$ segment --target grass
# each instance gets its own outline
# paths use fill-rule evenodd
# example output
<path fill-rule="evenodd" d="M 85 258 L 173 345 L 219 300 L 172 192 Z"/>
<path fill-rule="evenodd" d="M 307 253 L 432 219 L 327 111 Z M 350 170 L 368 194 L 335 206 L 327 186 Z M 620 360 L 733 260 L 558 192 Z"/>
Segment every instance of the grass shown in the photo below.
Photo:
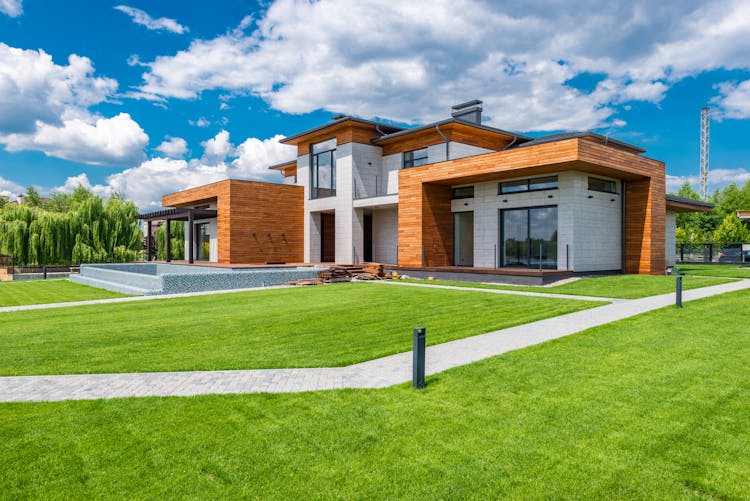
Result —
<path fill-rule="evenodd" d="M 750 303 L 750 290 L 687 303 L 683 309 L 667 308 L 429 377 L 427 389 L 415 392 L 405 385 L 381 390 L 352 390 L 281 395 L 242 395 L 0 405 L 0 493 L 6 498 L 119 498 L 427 499 L 568 498 L 595 499 L 741 499 L 750 491 L 750 363 L 750 309 L 737 306 Z"/>
<path fill-rule="evenodd" d="M 750 265 L 730 264 L 678 264 L 676 267 L 680 269 L 682 273 L 690 275 L 699 276 L 728 277 L 750 279 Z"/>
<path fill-rule="evenodd" d="M 65 280 L 23 280 L 21 281 L 0 282 L 0 307 L 66 302 L 123 297 L 126 295 L 75 283 Z"/>
<path fill-rule="evenodd" d="M 0 335 L 0 375 L 16 375 L 300 367 L 341 366 L 410 350 L 412 327 L 427 326 L 428 344 L 435 344 L 601 305 L 597 302 L 495 295 L 478 292 L 387 286 L 359 283 L 305 288 L 285 289 L 102 305 L 3 314 Z"/>
<path fill-rule="evenodd" d="M 649 296 L 675 292 L 675 278 L 668 276 L 630 275 L 611 275 L 607 276 L 583 278 L 579 280 L 555 286 L 540 287 L 536 286 L 521 286 L 441 280 L 432 281 L 412 279 L 405 279 L 410 282 L 481 288 L 562 294 L 629 299 L 634 299 Z M 726 283 L 732 281 L 727 278 L 693 277 L 683 277 L 683 289 L 685 290 Z"/>

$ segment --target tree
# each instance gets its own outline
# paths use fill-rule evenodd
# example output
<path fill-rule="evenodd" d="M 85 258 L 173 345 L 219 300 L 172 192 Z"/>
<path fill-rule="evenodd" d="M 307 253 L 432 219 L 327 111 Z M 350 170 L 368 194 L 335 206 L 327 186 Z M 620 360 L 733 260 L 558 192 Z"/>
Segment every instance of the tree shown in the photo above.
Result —
<path fill-rule="evenodd" d="M 723 219 L 721 224 L 714 233 L 713 237 L 715 242 L 726 243 L 733 243 L 750 241 L 750 233 L 747 228 L 736 216 L 736 214 L 727 214 Z"/>
<path fill-rule="evenodd" d="M 42 201 L 41 197 L 37 190 L 33 186 L 28 186 L 25 193 L 23 196 L 23 203 L 31 207 L 41 207 Z"/>
<path fill-rule="evenodd" d="M 87 190 L 79 187 L 70 196 L 62 195 L 53 197 L 48 207 L 27 203 L 20 205 L 7 204 L 0 209 L 0 254 L 10 254 L 16 263 L 34 266 L 49 264 L 71 264 L 84 262 L 131 261 L 137 259 L 141 246 L 141 232 L 135 218 L 138 212 L 134 204 L 118 194 L 114 195 L 105 202 Z M 33 188 L 27 191 L 31 200 L 35 200 Z M 36 197 L 41 200 L 37 192 Z"/>

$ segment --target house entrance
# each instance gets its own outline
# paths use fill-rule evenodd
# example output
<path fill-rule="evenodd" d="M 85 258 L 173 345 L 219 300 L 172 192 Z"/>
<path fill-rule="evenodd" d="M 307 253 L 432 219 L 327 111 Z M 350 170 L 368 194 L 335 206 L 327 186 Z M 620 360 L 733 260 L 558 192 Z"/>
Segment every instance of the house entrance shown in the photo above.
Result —
<path fill-rule="evenodd" d="M 523 267 L 545 269 L 557 269 L 557 206 L 541 207 L 519 209 L 501 210 L 499 219 L 502 251 L 501 262 L 503 267 Z"/>
<path fill-rule="evenodd" d="M 473 266 L 473 257 L 474 251 L 473 247 L 474 239 L 474 213 L 470 211 L 466 212 L 458 212 L 454 213 L 454 266 Z"/>
<path fill-rule="evenodd" d="M 335 213 L 320 213 L 320 219 L 321 225 L 320 229 L 321 245 L 321 262 L 335 262 Z"/>

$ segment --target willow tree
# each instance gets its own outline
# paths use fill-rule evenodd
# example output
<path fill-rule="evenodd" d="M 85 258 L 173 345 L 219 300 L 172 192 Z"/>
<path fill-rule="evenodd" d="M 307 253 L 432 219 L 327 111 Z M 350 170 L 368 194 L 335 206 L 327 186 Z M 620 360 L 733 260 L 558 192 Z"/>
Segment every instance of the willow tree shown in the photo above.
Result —
<path fill-rule="evenodd" d="M 185 238 L 184 225 L 183 221 L 172 221 L 170 225 L 170 249 L 171 259 L 181 260 L 184 259 Z M 163 225 L 155 231 L 155 237 L 157 250 L 156 255 L 158 260 L 165 260 L 166 256 L 166 225 Z"/>
<path fill-rule="evenodd" d="M 46 207 L 43 203 L 39 206 L 8 204 L 0 208 L 0 254 L 11 255 L 16 263 L 34 266 L 50 264 L 75 264 L 85 262 L 127 262 L 137 259 L 141 246 L 141 232 L 135 218 L 138 212 L 134 204 L 118 194 L 105 201 L 80 186 L 71 195 L 54 199 L 56 203 Z"/>

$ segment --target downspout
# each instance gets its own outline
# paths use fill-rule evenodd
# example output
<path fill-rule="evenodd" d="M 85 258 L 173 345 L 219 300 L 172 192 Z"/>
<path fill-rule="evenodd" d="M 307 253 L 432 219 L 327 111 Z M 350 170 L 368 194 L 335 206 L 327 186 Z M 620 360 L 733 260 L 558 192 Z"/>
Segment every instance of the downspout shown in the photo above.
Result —
<path fill-rule="evenodd" d="M 517 136 L 513 136 L 513 140 L 500 151 L 504 151 L 512 147 L 516 142 L 518 138 Z"/>
<path fill-rule="evenodd" d="M 436 123 L 435 128 L 438 133 L 443 139 L 445 143 L 445 149 L 446 159 L 444 160 L 450 160 L 449 142 L 448 138 L 443 134 L 439 127 Z"/>
<path fill-rule="evenodd" d="M 378 122 L 377 124 L 376 122 L 375 127 L 377 131 L 381 136 L 381 137 L 386 135 L 380 128 Z"/>

